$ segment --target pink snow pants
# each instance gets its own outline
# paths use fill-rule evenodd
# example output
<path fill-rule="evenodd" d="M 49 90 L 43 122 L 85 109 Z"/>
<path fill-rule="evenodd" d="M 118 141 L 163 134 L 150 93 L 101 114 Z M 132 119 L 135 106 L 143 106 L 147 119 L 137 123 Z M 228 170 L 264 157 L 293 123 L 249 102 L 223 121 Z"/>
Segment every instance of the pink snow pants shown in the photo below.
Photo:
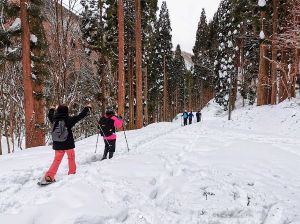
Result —
<path fill-rule="evenodd" d="M 47 172 L 45 176 L 49 176 L 53 179 L 54 179 L 60 164 L 66 151 L 68 158 L 68 162 L 69 170 L 68 174 L 75 174 L 76 172 L 75 154 L 75 153 L 74 149 L 70 149 L 68 150 L 55 150 L 55 156 L 53 162 L 51 166 Z"/>

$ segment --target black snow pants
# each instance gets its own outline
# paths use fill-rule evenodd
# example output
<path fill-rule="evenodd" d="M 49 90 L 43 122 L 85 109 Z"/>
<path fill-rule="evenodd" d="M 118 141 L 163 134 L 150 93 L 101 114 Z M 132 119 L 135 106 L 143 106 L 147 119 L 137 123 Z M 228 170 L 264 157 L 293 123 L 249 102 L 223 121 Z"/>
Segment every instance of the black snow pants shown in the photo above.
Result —
<path fill-rule="evenodd" d="M 109 158 L 110 160 L 113 156 L 115 151 L 116 141 L 117 140 L 104 140 L 105 144 L 104 154 L 103 155 L 102 159 L 107 159 L 107 154 L 109 154 Z"/>
<path fill-rule="evenodd" d="M 188 125 L 187 124 L 187 118 L 184 118 L 184 126 Z"/>

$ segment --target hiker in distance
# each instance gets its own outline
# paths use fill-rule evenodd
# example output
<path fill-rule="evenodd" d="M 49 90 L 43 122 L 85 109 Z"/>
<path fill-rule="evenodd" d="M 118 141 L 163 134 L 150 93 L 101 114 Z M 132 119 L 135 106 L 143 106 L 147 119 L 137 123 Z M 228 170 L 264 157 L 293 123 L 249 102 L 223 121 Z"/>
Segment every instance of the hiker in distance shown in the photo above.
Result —
<path fill-rule="evenodd" d="M 115 134 L 116 130 L 116 128 L 118 129 L 122 127 L 123 123 L 122 117 L 120 116 L 115 115 L 115 111 L 111 108 L 110 107 L 106 109 L 105 114 L 101 117 L 99 121 L 99 125 L 100 133 L 103 138 L 105 145 L 104 151 L 103 155 L 102 160 L 107 159 L 107 155 L 109 155 L 110 160 L 113 156 L 115 151 L 117 135 Z"/>
<path fill-rule="evenodd" d="M 185 110 L 182 115 L 184 122 L 184 126 L 188 125 L 187 124 L 188 117 L 188 113 L 187 110 Z"/>
<path fill-rule="evenodd" d="M 198 122 L 202 121 L 201 120 L 201 117 L 202 115 L 200 111 L 199 110 L 196 114 L 197 123 Z"/>
<path fill-rule="evenodd" d="M 45 184 L 55 182 L 55 176 L 65 153 L 67 153 L 69 170 L 68 175 L 76 173 L 75 150 L 74 152 L 75 145 L 72 131 L 72 127 L 78 122 L 84 118 L 89 115 L 89 112 L 91 108 L 91 104 L 89 102 L 82 111 L 82 112 L 75 116 L 69 116 L 69 111 L 68 107 L 64 105 L 59 105 L 55 110 L 55 107 L 51 107 L 48 114 L 48 118 L 52 126 L 52 134 L 53 148 L 55 151 L 55 156 L 52 164 L 49 169 L 46 173 L 43 180 Z"/>
<path fill-rule="evenodd" d="M 192 124 L 192 120 L 194 116 L 192 112 L 192 110 L 188 115 L 189 120 L 189 124 Z"/>

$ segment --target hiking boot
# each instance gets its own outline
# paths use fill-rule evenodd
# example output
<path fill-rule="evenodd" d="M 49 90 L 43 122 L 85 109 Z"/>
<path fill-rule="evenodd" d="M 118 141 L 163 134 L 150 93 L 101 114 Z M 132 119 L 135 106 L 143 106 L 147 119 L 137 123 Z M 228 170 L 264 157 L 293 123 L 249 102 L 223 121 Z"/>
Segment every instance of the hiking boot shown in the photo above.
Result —
<path fill-rule="evenodd" d="M 45 176 L 44 178 L 46 182 L 51 183 L 51 182 L 55 182 L 55 178 L 54 180 L 53 178 L 49 176 Z"/>

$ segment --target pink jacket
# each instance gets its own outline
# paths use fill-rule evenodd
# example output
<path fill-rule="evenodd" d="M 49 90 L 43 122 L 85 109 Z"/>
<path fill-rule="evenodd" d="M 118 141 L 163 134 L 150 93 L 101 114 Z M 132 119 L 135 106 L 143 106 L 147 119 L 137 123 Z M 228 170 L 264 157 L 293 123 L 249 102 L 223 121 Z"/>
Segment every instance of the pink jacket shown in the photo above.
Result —
<path fill-rule="evenodd" d="M 123 120 L 116 117 L 117 116 L 112 116 L 111 119 L 114 120 L 114 125 L 116 129 L 117 129 L 121 128 L 123 124 Z M 115 140 L 117 137 L 115 133 L 109 136 L 103 137 L 103 139 L 108 140 Z"/>

